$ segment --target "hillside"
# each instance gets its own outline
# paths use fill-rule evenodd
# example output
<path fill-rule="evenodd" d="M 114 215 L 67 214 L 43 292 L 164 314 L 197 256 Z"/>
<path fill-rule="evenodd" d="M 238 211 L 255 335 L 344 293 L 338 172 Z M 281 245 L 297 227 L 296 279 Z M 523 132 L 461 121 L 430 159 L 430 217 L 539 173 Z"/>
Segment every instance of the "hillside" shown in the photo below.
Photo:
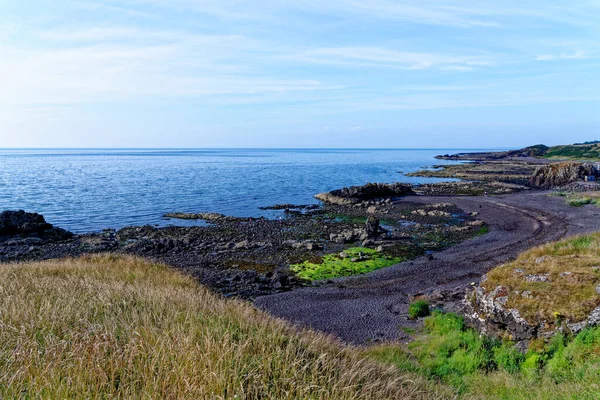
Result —
<path fill-rule="evenodd" d="M 595 142 L 581 144 L 565 145 L 550 147 L 542 157 L 551 158 L 592 160 L 596 160 L 600 159 L 600 143 Z"/>
<path fill-rule="evenodd" d="M 244 302 L 223 299 L 200 286 L 193 280 L 161 265 L 152 264 L 137 258 L 105 255 L 39 263 L 0 265 L 0 398 L 94 398 L 297 399 L 419 399 L 437 397 L 436 389 L 424 380 L 365 359 L 350 347 L 345 347 L 325 336 L 311 332 L 294 330 L 288 324 L 270 317 Z"/>
<path fill-rule="evenodd" d="M 446 160 L 479 161 L 496 161 L 509 159 L 528 158 L 568 159 L 585 160 L 595 160 L 600 159 L 600 141 L 592 141 L 590 142 L 554 146 L 550 147 L 540 144 L 517 150 L 502 151 L 494 152 L 477 152 L 440 155 L 435 158 Z"/>

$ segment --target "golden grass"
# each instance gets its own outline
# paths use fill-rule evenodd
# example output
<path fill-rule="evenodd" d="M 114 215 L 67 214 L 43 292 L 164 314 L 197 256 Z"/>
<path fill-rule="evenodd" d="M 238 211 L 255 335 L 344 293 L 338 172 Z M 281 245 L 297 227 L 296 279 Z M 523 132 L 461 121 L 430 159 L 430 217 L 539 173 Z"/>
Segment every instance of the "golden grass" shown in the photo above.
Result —
<path fill-rule="evenodd" d="M 488 292 L 499 286 L 508 287 L 508 308 L 516 308 L 522 317 L 531 324 L 536 324 L 544 320 L 551 324 L 555 324 L 557 319 L 575 322 L 585 320 L 592 310 L 600 305 L 600 296 L 595 289 L 600 283 L 600 232 L 588 235 L 580 236 L 535 248 L 523 254 L 513 262 L 494 269 L 487 274 L 488 278 L 482 285 Z M 530 275 L 547 276 L 548 282 L 532 282 L 525 279 Z"/>
<path fill-rule="evenodd" d="M 327 336 L 308 331 L 300 332 L 243 302 L 222 299 L 200 286 L 192 279 L 163 266 L 132 257 L 104 255 L 38 263 L 0 265 L 0 398 L 66 398 L 267 399 L 417 399 L 440 397 L 449 392 L 437 392 L 423 379 L 401 374 L 394 369 L 366 359 L 355 349 L 343 346 Z"/>

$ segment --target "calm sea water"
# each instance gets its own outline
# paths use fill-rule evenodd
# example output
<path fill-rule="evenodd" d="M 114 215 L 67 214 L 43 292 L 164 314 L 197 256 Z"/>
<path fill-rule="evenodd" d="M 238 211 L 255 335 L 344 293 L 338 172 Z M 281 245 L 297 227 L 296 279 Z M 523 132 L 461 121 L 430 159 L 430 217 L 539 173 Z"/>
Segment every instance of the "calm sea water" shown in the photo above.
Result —
<path fill-rule="evenodd" d="M 0 150 L 0 210 L 19 209 L 42 213 L 50 223 L 77 232 L 96 231 L 105 228 L 118 228 L 130 225 L 156 224 L 160 225 L 196 223 L 176 220 L 165 221 L 161 216 L 168 212 L 215 212 L 238 216 L 275 216 L 276 212 L 260 211 L 259 207 L 282 203 L 305 204 L 315 203 L 313 194 L 351 185 L 360 185 L 370 182 L 402 182 L 419 183 L 440 181 L 435 179 L 412 178 L 401 175 L 434 164 L 449 163 L 433 159 L 434 155 L 457 152 L 462 150 L 236 150 L 130 150 L 18 149 Z"/>

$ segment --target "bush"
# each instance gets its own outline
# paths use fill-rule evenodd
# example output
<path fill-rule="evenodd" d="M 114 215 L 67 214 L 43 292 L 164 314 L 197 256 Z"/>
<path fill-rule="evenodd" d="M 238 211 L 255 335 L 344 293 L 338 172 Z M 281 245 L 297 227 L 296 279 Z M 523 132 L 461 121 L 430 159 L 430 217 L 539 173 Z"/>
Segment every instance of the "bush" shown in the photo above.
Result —
<path fill-rule="evenodd" d="M 415 319 L 428 316 L 430 315 L 430 310 L 428 301 L 422 300 L 417 300 L 409 305 L 408 313 L 410 319 Z"/>

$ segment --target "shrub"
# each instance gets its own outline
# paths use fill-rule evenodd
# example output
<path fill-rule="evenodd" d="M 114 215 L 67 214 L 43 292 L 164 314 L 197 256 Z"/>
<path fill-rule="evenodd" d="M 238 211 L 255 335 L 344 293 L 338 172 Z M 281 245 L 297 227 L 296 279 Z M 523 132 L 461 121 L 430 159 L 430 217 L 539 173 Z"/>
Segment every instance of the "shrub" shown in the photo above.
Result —
<path fill-rule="evenodd" d="M 428 316 L 430 315 L 430 310 L 428 301 L 422 300 L 417 300 L 409 305 L 408 313 L 410 319 L 415 319 Z"/>

